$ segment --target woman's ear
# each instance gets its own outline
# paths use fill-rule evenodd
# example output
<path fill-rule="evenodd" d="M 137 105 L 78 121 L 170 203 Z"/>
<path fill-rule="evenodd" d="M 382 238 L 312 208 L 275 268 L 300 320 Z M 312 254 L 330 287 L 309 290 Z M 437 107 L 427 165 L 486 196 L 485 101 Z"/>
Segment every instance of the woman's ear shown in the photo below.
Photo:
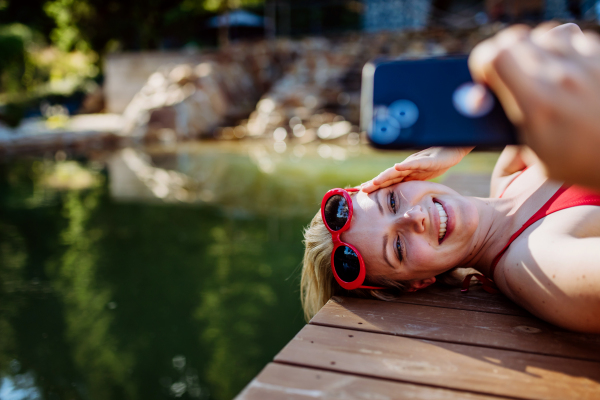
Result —
<path fill-rule="evenodd" d="M 431 277 L 426 279 L 418 280 L 410 282 L 410 286 L 407 291 L 410 292 L 414 292 L 420 289 L 423 289 L 436 282 L 436 278 L 435 277 Z"/>

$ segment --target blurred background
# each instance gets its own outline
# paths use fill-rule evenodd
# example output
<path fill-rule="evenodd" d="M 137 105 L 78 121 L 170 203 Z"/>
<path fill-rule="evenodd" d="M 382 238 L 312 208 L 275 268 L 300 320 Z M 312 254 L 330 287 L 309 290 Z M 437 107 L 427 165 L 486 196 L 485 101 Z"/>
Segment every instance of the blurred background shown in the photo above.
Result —
<path fill-rule="evenodd" d="M 302 231 L 319 209 L 321 197 L 329 188 L 360 184 L 410 154 L 369 149 L 358 127 L 361 70 L 366 61 L 379 55 L 415 57 L 469 52 L 474 45 L 512 23 L 536 24 L 544 20 L 575 21 L 583 28 L 598 30 L 600 4 L 595 0 L 326 0 L 129 0 L 0 0 L 0 317 L 0 399 L 232 399 L 304 325 L 299 298 L 299 270 L 303 252 Z M 439 180 L 466 195 L 487 196 L 491 171 L 499 153 L 474 153 Z"/>

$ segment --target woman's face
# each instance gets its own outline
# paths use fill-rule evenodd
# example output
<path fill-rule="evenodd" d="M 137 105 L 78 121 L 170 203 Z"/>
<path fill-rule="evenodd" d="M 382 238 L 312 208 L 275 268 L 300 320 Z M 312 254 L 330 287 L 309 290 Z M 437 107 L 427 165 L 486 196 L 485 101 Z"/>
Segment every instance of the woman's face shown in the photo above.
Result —
<path fill-rule="evenodd" d="M 410 181 L 401 183 L 367 194 L 361 191 L 352 197 L 354 213 L 349 230 L 342 234 L 342 240 L 354 245 L 360 252 L 365 262 L 368 276 L 383 276 L 398 281 L 417 281 L 431 278 L 458 265 L 468 257 L 474 247 L 474 236 L 479 220 L 477 208 L 470 200 L 447 187 L 436 183 L 420 181 Z M 447 216 L 445 232 L 443 232 L 444 212 Z"/>

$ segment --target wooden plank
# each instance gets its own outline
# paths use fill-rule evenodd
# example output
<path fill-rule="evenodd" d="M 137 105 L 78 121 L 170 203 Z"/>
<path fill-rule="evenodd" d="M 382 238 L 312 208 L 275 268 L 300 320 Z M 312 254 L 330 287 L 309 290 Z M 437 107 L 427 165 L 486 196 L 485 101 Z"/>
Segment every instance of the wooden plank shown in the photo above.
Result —
<path fill-rule="evenodd" d="M 312 324 L 354 329 L 419 338 L 521 351 L 549 355 L 600 361 L 600 335 L 582 334 L 566 331 L 533 317 L 525 317 L 486 313 L 399 303 L 395 303 L 346 297 L 333 297 L 311 321 Z"/>
<path fill-rule="evenodd" d="M 309 399 L 319 398 L 334 399 L 423 399 L 434 400 L 438 399 L 495 400 L 502 398 L 451 390 L 383 380 L 293 366 L 273 363 L 267 365 L 259 375 L 249 383 L 235 399 L 244 400 L 286 399 L 292 400 Z"/>
<path fill-rule="evenodd" d="M 433 306 L 445 308 L 452 308 L 464 310 L 469 310 L 519 316 L 531 316 L 530 313 L 510 300 L 505 296 L 501 294 L 491 294 L 484 291 L 480 285 L 472 285 L 468 293 L 462 293 L 459 288 L 451 287 L 445 287 L 438 285 L 433 285 L 425 289 L 412 293 L 407 293 L 393 302 Z"/>
<path fill-rule="evenodd" d="M 473 392 L 527 399 L 600 399 L 600 363 L 488 348 L 447 343 L 312 325 L 306 325 L 296 336 L 275 358 L 276 362 L 353 374 Z"/>

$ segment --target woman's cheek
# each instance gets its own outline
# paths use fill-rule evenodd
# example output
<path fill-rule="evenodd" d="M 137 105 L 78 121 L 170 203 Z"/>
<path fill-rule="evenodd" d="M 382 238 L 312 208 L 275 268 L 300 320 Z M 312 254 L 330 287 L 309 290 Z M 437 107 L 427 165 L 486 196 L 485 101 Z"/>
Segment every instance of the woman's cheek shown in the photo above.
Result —
<path fill-rule="evenodd" d="M 439 260 L 439 253 L 435 251 L 429 243 L 425 242 L 423 243 L 413 243 L 412 252 L 408 251 L 408 258 L 412 261 L 417 265 L 422 266 L 428 266 L 435 265 Z"/>

